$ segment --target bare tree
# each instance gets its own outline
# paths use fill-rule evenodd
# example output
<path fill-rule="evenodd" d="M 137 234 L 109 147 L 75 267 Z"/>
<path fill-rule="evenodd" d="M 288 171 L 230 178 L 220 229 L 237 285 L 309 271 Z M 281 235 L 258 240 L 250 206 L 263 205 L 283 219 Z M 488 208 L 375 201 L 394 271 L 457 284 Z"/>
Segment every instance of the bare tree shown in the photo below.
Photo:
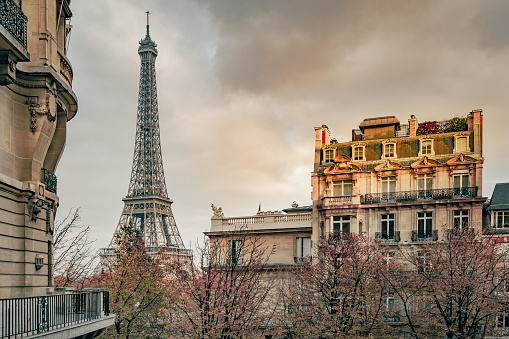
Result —
<path fill-rule="evenodd" d="M 198 250 L 197 262 L 191 267 L 184 267 L 176 274 L 183 293 L 180 306 L 182 336 L 193 338 L 259 338 L 262 331 L 270 322 L 272 313 L 276 305 L 269 300 L 274 281 L 263 268 L 269 257 L 267 249 L 257 236 L 249 236 L 242 230 L 229 233 L 223 237 L 210 240 L 205 239 L 203 245 Z"/>
<path fill-rule="evenodd" d="M 90 226 L 84 226 L 80 224 L 80 209 L 76 208 L 70 210 L 66 217 L 59 221 L 55 222 L 54 233 L 54 248 L 55 252 L 54 261 L 55 286 L 60 287 L 73 287 L 81 289 L 87 277 L 91 274 L 95 257 L 92 245 L 94 241 L 90 239 Z"/>

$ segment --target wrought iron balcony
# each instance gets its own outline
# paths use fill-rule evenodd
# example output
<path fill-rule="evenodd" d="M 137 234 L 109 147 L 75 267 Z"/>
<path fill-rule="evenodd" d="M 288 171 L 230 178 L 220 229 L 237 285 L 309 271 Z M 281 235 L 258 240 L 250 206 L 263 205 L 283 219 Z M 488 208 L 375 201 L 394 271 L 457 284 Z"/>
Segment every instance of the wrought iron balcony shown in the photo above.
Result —
<path fill-rule="evenodd" d="M 477 197 L 477 187 L 465 187 L 463 188 L 449 188 L 425 190 L 405 191 L 385 193 L 365 194 L 364 204 L 394 203 L 404 202 L 421 201 L 447 200 L 454 199 L 463 199 Z"/>
<path fill-rule="evenodd" d="M 57 192 L 57 178 L 55 174 L 48 170 L 43 168 L 42 170 L 43 174 L 43 182 L 46 186 L 46 190 L 47 190 L 56 194 Z"/>
<path fill-rule="evenodd" d="M 25 337 L 49 332 L 57 329 L 61 330 L 67 327 L 72 328 L 92 322 L 96 323 L 101 319 L 105 321 L 97 330 L 99 330 L 113 324 L 114 320 L 114 316 L 109 314 L 109 292 L 102 290 L 94 290 L 96 291 L 78 292 L 65 294 L 49 295 L 21 298 L 0 299 L 0 330 L 1 338 L 12 338 Z"/>
<path fill-rule="evenodd" d="M 425 233 L 419 234 L 419 232 L 414 230 L 413 230 L 411 234 L 411 240 L 414 242 L 418 242 L 423 241 L 421 242 L 430 241 L 438 241 L 438 230 L 432 230 L 432 233 L 430 234 Z"/>
<path fill-rule="evenodd" d="M 26 50 L 27 46 L 27 23 L 28 19 L 21 9 L 19 5 L 12 0 L 0 0 L 0 24 L 22 45 Z"/>
<path fill-rule="evenodd" d="M 494 225 L 496 226 L 488 226 L 483 229 L 483 234 L 488 235 L 495 235 L 502 234 L 506 235 L 509 234 L 509 226 L 505 225 L 504 226 L 500 226 Z"/>
<path fill-rule="evenodd" d="M 399 242 L 401 241 L 400 232 L 401 231 L 395 231 L 393 236 L 391 237 L 388 235 L 382 235 L 382 232 L 375 232 L 375 238 L 383 240 L 381 241 L 383 242 L 395 242 L 393 243 Z"/>

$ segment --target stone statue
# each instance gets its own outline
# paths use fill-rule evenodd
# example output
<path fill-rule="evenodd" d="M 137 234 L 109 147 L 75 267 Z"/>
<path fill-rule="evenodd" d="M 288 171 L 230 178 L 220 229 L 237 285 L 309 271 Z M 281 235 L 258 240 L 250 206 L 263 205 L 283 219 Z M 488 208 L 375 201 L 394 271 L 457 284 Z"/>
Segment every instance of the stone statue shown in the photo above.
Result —
<path fill-rule="evenodd" d="M 224 218 L 224 215 L 222 211 L 222 207 L 215 207 L 214 204 L 211 204 L 211 207 L 213 211 L 213 214 L 212 219 L 220 219 Z"/>

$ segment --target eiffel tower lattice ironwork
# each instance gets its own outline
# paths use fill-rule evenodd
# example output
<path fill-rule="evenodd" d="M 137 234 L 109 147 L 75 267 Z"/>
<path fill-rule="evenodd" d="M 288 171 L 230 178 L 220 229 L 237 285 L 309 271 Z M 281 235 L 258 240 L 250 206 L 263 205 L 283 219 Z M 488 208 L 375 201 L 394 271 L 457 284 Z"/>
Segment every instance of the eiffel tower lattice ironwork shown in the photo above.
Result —
<path fill-rule="evenodd" d="M 142 234 L 148 252 L 157 252 L 163 248 L 169 249 L 173 252 L 184 254 L 190 253 L 185 248 L 177 227 L 171 208 L 172 200 L 168 197 L 162 160 L 156 83 L 155 60 L 158 54 L 155 42 L 150 38 L 149 30 L 148 11 L 147 13 L 146 37 L 140 41 L 139 52 L 141 63 L 135 147 L 130 182 L 127 196 L 123 198 L 124 206 L 117 229 L 126 224 L 130 224 Z M 110 248 L 114 247 L 111 241 Z"/>

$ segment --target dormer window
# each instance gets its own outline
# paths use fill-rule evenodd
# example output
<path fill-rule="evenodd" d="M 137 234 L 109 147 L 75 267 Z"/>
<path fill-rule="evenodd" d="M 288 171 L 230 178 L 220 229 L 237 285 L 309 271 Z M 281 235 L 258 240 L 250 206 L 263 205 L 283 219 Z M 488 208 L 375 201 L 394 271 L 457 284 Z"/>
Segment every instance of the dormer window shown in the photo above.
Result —
<path fill-rule="evenodd" d="M 463 136 L 459 135 L 461 136 L 455 136 L 454 144 L 454 148 L 453 152 L 456 153 L 463 153 L 470 152 L 470 150 L 468 136 Z"/>
<path fill-rule="evenodd" d="M 334 159 L 334 149 L 326 149 L 324 152 L 324 161 L 327 162 L 332 162 Z"/>
<path fill-rule="evenodd" d="M 392 142 L 387 142 L 389 143 L 385 143 L 382 145 L 383 149 L 383 153 L 382 157 L 385 158 L 395 158 L 396 156 L 396 144 Z"/>
<path fill-rule="evenodd" d="M 365 146 L 353 146 L 352 155 L 353 153 L 353 160 L 356 161 L 364 161 L 365 159 L 364 150 L 365 152 Z"/>
<path fill-rule="evenodd" d="M 425 156 L 434 155 L 433 142 L 433 140 L 431 139 L 421 139 L 420 142 L 420 156 Z"/>

